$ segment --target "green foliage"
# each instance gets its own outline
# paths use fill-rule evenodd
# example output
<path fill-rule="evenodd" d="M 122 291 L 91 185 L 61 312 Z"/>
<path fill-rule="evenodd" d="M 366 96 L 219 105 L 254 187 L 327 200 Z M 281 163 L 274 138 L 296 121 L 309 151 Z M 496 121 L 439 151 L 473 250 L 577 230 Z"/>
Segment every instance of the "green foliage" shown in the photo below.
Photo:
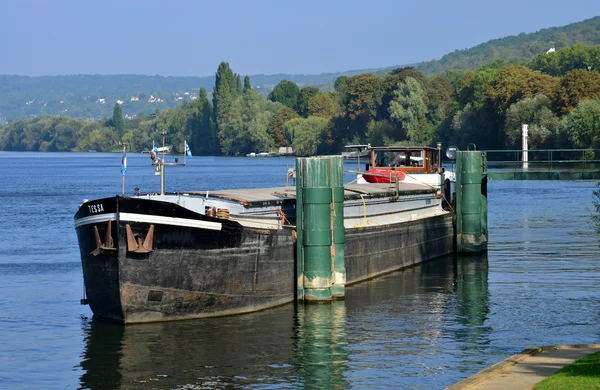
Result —
<path fill-rule="evenodd" d="M 319 93 L 319 89 L 314 87 L 305 87 L 301 89 L 297 99 L 297 103 L 296 106 L 298 114 L 304 117 L 308 117 L 309 106 L 309 102 L 311 98 Z"/>
<path fill-rule="evenodd" d="M 418 82 L 422 90 L 427 90 L 429 87 L 429 81 L 424 75 L 424 74 L 416 70 L 412 67 L 405 67 L 403 68 L 398 68 L 393 70 L 384 78 L 381 86 L 382 92 L 382 102 L 378 114 L 380 118 L 389 118 L 389 113 L 388 109 L 390 102 L 396 98 L 399 86 L 405 82 L 407 78 L 411 78 Z M 429 103 L 426 94 L 422 94 L 426 105 Z"/>
<path fill-rule="evenodd" d="M 571 139 L 576 146 L 582 148 L 600 149 L 600 100 L 587 100 L 582 102 L 566 116 L 566 125 L 571 135 Z"/>
<path fill-rule="evenodd" d="M 285 147 L 290 145 L 291 141 L 286 137 L 285 130 L 285 123 L 291 120 L 299 117 L 295 111 L 288 107 L 283 106 L 277 110 L 271 119 L 269 123 L 268 130 L 269 135 L 273 138 L 274 143 L 276 147 Z"/>
<path fill-rule="evenodd" d="M 470 103 L 479 110 L 484 107 L 488 87 L 493 79 L 497 77 L 499 70 L 495 69 L 487 69 L 482 71 L 474 72 L 471 71 L 464 74 L 456 83 L 456 100 L 463 106 Z"/>
<path fill-rule="evenodd" d="M 509 106 L 521 99 L 534 97 L 539 94 L 543 94 L 551 98 L 554 97 L 557 80 L 550 76 L 537 73 L 523 66 L 516 65 L 503 68 L 499 72 L 491 81 L 487 90 L 487 94 L 498 114 L 504 115 Z"/>
<path fill-rule="evenodd" d="M 596 72 L 591 72 L 586 69 L 578 69 L 569 72 L 561 78 L 557 86 L 557 108 L 563 113 L 569 113 L 582 100 L 600 98 L 600 73 Z"/>
<path fill-rule="evenodd" d="M 398 132 L 403 130 L 397 130 L 395 126 L 388 120 L 386 119 L 378 121 L 374 121 L 370 123 L 365 134 L 367 142 L 371 144 L 376 146 L 387 145 L 394 143 L 396 139 L 404 139 L 406 136 L 405 132 L 399 135 Z"/>
<path fill-rule="evenodd" d="M 522 145 L 522 124 L 528 124 L 528 144 L 531 149 L 546 149 L 555 147 L 554 143 L 558 135 L 561 130 L 562 122 L 552 111 L 552 101 L 547 97 L 543 95 L 537 95 L 536 97 L 523 99 L 512 105 L 508 110 L 506 117 L 505 131 L 507 137 L 505 146 L 509 149 L 521 149 Z"/>
<path fill-rule="evenodd" d="M 236 73 L 235 76 L 235 83 L 236 81 L 235 88 L 235 96 L 237 96 L 242 93 L 243 89 L 242 84 L 241 77 L 240 75 Z"/>
<path fill-rule="evenodd" d="M 247 74 L 244 79 L 244 83 L 243 90 L 245 91 L 250 90 L 252 89 L 249 76 Z"/>
<path fill-rule="evenodd" d="M 326 130 L 329 125 L 329 121 L 327 119 L 318 117 L 311 117 L 307 118 L 299 118 L 288 121 L 285 125 L 286 134 L 288 134 L 292 142 L 292 146 L 297 156 L 311 156 L 317 154 L 320 145 L 322 145 L 326 134 Z"/>
<path fill-rule="evenodd" d="M 339 114 L 340 112 L 340 108 L 338 104 L 330 94 L 319 93 L 310 98 L 308 105 L 308 116 L 316 116 L 325 118 L 330 119 Z"/>
<path fill-rule="evenodd" d="M 424 101 L 424 92 L 421 86 L 417 80 L 411 77 L 407 77 L 404 81 L 399 83 L 398 88 L 395 92 L 395 99 L 390 102 L 389 108 L 390 118 L 399 124 L 406 134 L 407 138 L 412 142 L 416 144 L 425 144 L 431 142 L 431 134 L 424 134 L 424 122 L 427 111 L 427 107 Z M 402 140 L 397 137 L 396 140 Z"/>
<path fill-rule="evenodd" d="M 542 29 L 534 33 L 523 34 L 492 40 L 468 49 L 458 50 L 445 55 L 440 59 L 417 64 L 416 69 L 427 75 L 442 74 L 450 70 L 473 70 L 498 60 L 502 60 L 507 64 L 513 64 L 525 61 L 529 61 L 541 53 L 545 53 L 552 47 L 559 49 L 579 43 L 585 45 L 595 45 L 600 44 L 600 17 L 595 17 L 590 19 L 560 27 Z"/>
<path fill-rule="evenodd" d="M 124 126 L 123 115 L 120 103 L 116 103 L 113 110 L 112 123 L 115 129 L 115 130 L 119 137 L 122 137 L 124 132 Z"/>
<path fill-rule="evenodd" d="M 556 77 L 562 76 L 569 72 L 579 69 L 600 71 L 600 46 L 585 46 L 577 44 L 554 52 L 540 54 L 533 59 L 529 65 L 530 68 L 550 75 Z"/>
<path fill-rule="evenodd" d="M 213 91 L 213 107 L 217 129 L 221 129 L 221 123 L 225 114 L 229 109 L 233 101 L 238 94 L 236 83 L 236 78 L 228 63 L 224 62 L 221 62 L 215 76 L 215 85 Z"/>
<path fill-rule="evenodd" d="M 297 111 L 297 105 L 298 97 L 300 90 L 294 82 L 286 80 L 281 80 L 269 94 L 268 97 L 269 100 L 283 104 L 285 106 Z"/>
<path fill-rule="evenodd" d="M 350 77 L 347 81 L 346 95 L 344 102 L 345 110 L 347 118 L 360 123 L 367 123 L 375 118 L 378 106 L 381 104 L 381 93 L 382 79 L 375 75 L 368 73 L 362 75 Z"/>
<path fill-rule="evenodd" d="M 84 120 L 64 117 L 43 117 L 26 120 L 13 121 L 1 131 L 0 149 L 11 151 L 74 151 L 81 150 L 86 151 L 92 149 L 100 151 L 110 151 L 119 144 L 118 138 L 112 129 L 107 128 L 98 123 L 91 123 Z"/>
<path fill-rule="evenodd" d="M 248 153 L 264 150 L 268 150 L 273 147 L 273 140 L 266 131 L 271 118 L 275 112 L 279 109 L 280 105 L 265 100 L 265 98 L 254 91 L 250 90 L 245 93 L 234 100 L 228 110 L 224 112 L 218 134 L 220 140 L 222 153 L 229 155 L 244 155 Z"/>
<path fill-rule="evenodd" d="M 214 115 L 212 106 L 208 100 L 207 93 L 205 89 L 201 87 L 198 98 L 192 106 L 192 110 L 191 117 L 187 120 L 191 122 L 192 130 L 192 137 L 190 147 L 194 149 L 195 154 L 204 155 L 216 155 L 220 154 L 219 144 L 216 127 L 213 119 Z"/>

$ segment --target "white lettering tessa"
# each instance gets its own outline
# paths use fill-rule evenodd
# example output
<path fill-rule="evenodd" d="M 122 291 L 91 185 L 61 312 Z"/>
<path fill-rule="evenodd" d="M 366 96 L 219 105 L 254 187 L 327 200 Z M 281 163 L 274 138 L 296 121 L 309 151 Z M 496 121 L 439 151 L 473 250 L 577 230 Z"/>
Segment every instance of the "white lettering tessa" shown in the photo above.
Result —
<path fill-rule="evenodd" d="M 104 212 L 103 204 L 97 204 L 93 205 L 88 205 L 89 212 L 92 214 L 98 213 L 100 212 Z"/>

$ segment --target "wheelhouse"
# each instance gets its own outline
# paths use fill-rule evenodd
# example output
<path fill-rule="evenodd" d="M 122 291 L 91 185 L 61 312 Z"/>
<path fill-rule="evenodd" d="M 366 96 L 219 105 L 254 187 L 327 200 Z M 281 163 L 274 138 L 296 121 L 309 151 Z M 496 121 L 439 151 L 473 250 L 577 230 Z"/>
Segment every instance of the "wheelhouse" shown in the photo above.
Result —
<path fill-rule="evenodd" d="M 385 169 L 401 171 L 409 173 L 442 173 L 441 158 L 441 145 L 437 148 L 426 146 L 403 146 L 373 147 L 369 145 L 350 145 L 346 148 L 356 148 L 369 151 L 366 169 Z"/>

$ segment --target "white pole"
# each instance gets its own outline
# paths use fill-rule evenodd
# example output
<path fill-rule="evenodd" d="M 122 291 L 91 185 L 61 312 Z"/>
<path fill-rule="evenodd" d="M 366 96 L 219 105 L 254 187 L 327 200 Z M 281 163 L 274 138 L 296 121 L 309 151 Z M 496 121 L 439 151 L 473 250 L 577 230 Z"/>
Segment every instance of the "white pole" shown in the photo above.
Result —
<path fill-rule="evenodd" d="M 522 156 L 523 168 L 526 169 L 528 168 L 528 125 L 526 124 L 522 124 Z"/>

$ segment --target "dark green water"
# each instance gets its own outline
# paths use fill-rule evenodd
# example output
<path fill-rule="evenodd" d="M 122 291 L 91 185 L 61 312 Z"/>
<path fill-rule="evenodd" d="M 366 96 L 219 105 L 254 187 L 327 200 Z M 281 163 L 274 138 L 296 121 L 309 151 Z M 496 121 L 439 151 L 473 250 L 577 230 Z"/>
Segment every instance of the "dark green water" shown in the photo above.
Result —
<path fill-rule="evenodd" d="M 113 195 L 121 191 L 120 155 L 82 154 L 0 153 L 3 183 L 0 189 L 0 209 L 5 217 L 0 227 L 0 388 L 90 388 L 94 389 L 133 388 L 397 388 L 442 389 L 530 345 L 600 342 L 600 237 L 590 229 L 593 182 L 534 182 L 494 181 L 488 183 L 490 246 L 487 256 L 442 259 L 346 289 L 346 300 L 329 305 L 299 306 L 289 305 L 257 313 L 225 318 L 122 327 L 92 320 L 89 308 L 78 304 L 82 291 L 82 278 L 72 217 L 82 199 Z M 285 183 L 285 168 L 294 164 L 294 159 L 276 158 L 259 159 L 194 157 L 187 168 L 168 170 L 167 190 L 273 186 Z M 151 171 L 148 155 L 130 155 L 125 190 L 130 193 L 138 186 L 145 192 L 158 190 L 158 179 Z"/>

